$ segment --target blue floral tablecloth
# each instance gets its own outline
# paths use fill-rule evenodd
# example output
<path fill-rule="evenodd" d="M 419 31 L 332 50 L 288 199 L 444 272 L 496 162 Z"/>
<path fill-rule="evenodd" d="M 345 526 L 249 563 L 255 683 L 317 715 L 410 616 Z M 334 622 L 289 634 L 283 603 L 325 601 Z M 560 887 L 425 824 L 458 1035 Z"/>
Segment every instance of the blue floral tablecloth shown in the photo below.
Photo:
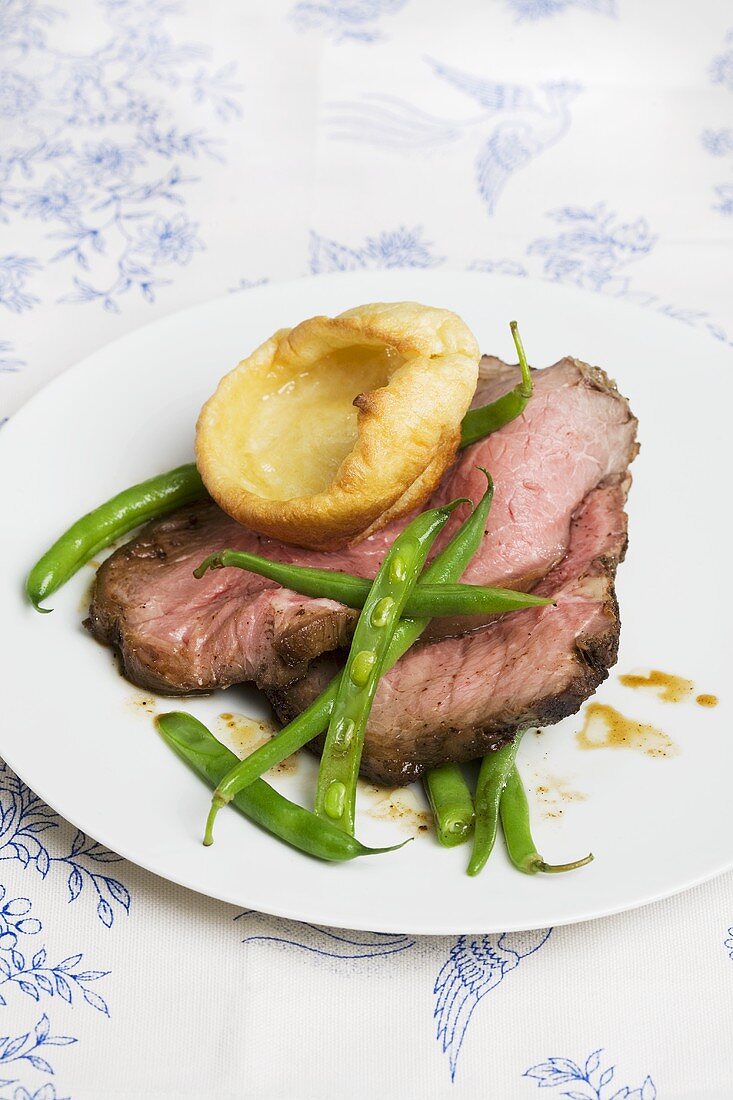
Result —
<path fill-rule="evenodd" d="M 733 5 L 721 0 L 288 0 L 232 4 L 222 0 L 0 0 L 0 412 L 3 418 L 66 365 L 143 322 L 210 297 L 309 272 L 443 265 L 552 280 L 635 301 L 726 341 L 733 324 Z M 207 900 L 154 878 L 73 830 L 4 767 L 0 771 L 0 1048 L 0 1100 L 162 1098 L 499 1097 L 586 1100 L 720 1100 L 733 1096 L 733 876 L 640 911 L 573 928 L 440 939 L 336 931 L 272 919 Z"/>

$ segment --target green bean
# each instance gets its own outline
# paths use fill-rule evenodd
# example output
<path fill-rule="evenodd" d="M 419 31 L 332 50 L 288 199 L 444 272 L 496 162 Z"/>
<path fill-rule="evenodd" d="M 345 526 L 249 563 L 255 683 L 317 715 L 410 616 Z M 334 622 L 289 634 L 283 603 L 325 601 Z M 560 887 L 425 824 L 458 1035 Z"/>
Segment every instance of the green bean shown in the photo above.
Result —
<path fill-rule="evenodd" d="M 201 578 L 207 570 L 234 567 L 246 570 L 275 581 L 291 590 L 311 597 L 332 599 L 354 609 L 362 608 L 370 590 L 372 582 L 364 578 L 346 573 L 278 562 L 245 551 L 225 550 L 210 555 L 194 571 L 194 576 Z M 419 581 L 408 599 L 403 612 L 405 617 L 501 614 L 526 608 L 551 604 L 551 600 L 512 590 L 476 585 L 430 585 Z"/>
<path fill-rule="evenodd" d="M 559 865 L 547 864 L 538 853 L 531 834 L 528 799 L 517 768 L 513 766 L 510 771 L 501 796 L 500 810 L 502 826 L 509 856 L 515 867 L 524 873 L 533 874 L 538 872 L 559 873 L 579 868 L 591 862 L 594 858 L 592 853 L 578 860 Z"/>
<path fill-rule="evenodd" d="M 188 464 L 157 476 L 123 491 L 78 520 L 51 546 L 30 571 L 26 583 L 26 593 L 36 610 L 46 613 L 52 609 L 40 607 L 41 601 L 60 587 L 97 552 L 142 523 L 206 496 L 206 491 L 194 464 Z"/>
<path fill-rule="evenodd" d="M 519 416 L 524 410 L 533 392 L 533 382 L 516 321 L 511 321 L 510 326 L 518 356 L 522 377 L 520 383 L 512 390 L 488 405 L 469 410 L 462 421 L 460 448 L 464 448 L 496 431 Z"/>
<path fill-rule="evenodd" d="M 233 804 L 246 816 L 268 831 L 296 848 L 321 859 L 331 861 L 349 860 L 359 856 L 377 854 L 397 850 L 402 844 L 387 848 L 368 848 L 356 839 L 281 795 L 261 778 L 234 797 Z M 170 712 L 156 717 L 156 724 L 166 743 L 213 788 L 237 760 L 236 756 L 216 739 L 203 724 L 191 715 L 183 712 Z"/>
<path fill-rule="evenodd" d="M 340 680 L 340 672 L 313 703 L 273 738 L 235 766 L 218 785 L 214 793 L 206 830 L 206 840 L 211 842 L 215 814 L 238 793 L 267 771 L 298 750 L 321 733 L 329 721 Z M 487 490 L 478 505 L 463 523 L 450 542 L 424 571 L 423 578 L 428 584 L 453 583 L 460 577 L 482 540 L 493 495 L 493 481 L 484 469 L 488 482 Z M 385 663 L 385 671 L 389 670 L 420 636 L 430 622 L 428 618 L 402 619 L 394 633 Z"/>
<path fill-rule="evenodd" d="M 498 826 L 501 796 L 514 763 L 522 735 L 521 731 L 513 741 L 486 755 L 483 759 L 480 768 L 475 797 L 475 824 L 473 849 L 467 870 L 469 875 L 475 876 L 483 869 L 494 847 Z"/>
<path fill-rule="evenodd" d="M 409 594 L 416 584 L 430 549 L 455 507 L 465 501 L 457 501 L 446 507 L 428 510 L 411 521 L 397 537 L 386 554 L 370 590 L 358 619 L 330 718 L 319 768 L 315 807 L 316 815 L 327 818 L 349 833 L 353 833 L 357 783 L 366 727 L 379 680 L 383 671 L 389 645 Z"/>
<path fill-rule="evenodd" d="M 460 766 L 452 763 L 447 763 L 429 771 L 424 778 L 424 784 L 433 813 L 438 840 L 443 846 L 452 847 L 467 841 L 474 822 L 474 806 L 472 797 Z"/>

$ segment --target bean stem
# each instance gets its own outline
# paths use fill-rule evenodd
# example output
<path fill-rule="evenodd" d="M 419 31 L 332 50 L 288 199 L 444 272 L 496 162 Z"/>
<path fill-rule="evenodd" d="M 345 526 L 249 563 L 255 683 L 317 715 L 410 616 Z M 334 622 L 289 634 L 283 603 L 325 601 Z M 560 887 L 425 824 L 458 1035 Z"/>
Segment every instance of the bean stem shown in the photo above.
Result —
<path fill-rule="evenodd" d="M 517 321 L 510 321 L 510 330 L 514 341 L 522 376 L 522 380 L 517 388 L 521 396 L 528 400 L 533 395 L 533 382 L 530 369 L 519 330 Z"/>
<path fill-rule="evenodd" d="M 426 774 L 423 781 L 433 813 L 438 841 L 445 847 L 453 847 L 467 840 L 474 822 L 474 805 L 470 790 L 459 765 L 451 763 L 447 763 L 431 770 Z"/>
<path fill-rule="evenodd" d="M 585 866 L 593 860 L 592 852 L 580 859 L 567 863 L 556 865 L 546 863 L 537 851 L 531 832 L 529 806 L 524 786 L 516 766 L 512 766 L 501 796 L 500 807 L 501 821 L 509 857 L 516 868 L 526 874 L 545 873 L 561 873 Z"/>

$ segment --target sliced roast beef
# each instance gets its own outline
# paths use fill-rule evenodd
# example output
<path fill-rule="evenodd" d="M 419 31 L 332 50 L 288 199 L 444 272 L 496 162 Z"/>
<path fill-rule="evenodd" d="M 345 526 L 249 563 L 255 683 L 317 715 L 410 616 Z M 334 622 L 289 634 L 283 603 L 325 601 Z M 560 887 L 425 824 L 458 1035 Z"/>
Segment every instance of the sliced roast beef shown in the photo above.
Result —
<path fill-rule="evenodd" d="M 208 572 L 200 581 L 193 578 L 193 569 L 211 552 L 229 547 L 254 552 L 280 561 L 305 560 L 316 565 L 323 556 L 300 552 L 256 535 L 231 520 L 212 502 L 201 502 L 147 525 L 142 533 L 114 553 L 99 569 L 86 625 L 98 640 L 118 648 L 123 674 L 134 683 L 162 694 L 193 694 L 248 681 L 270 685 L 283 685 L 304 674 L 313 657 L 347 643 L 356 613 L 333 601 L 305 598 L 251 573 L 235 569 Z"/>
<path fill-rule="evenodd" d="M 449 761 L 462 762 L 480 757 L 515 735 L 519 729 L 549 724 L 575 712 L 603 681 L 616 659 L 620 624 L 614 589 L 615 571 L 626 547 L 625 483 L 594 490 L 586 498 L 572 523 L 569 547 L 563 558 L 533 590 L 539 594 L 553 597 L 556 604 L 506 616 L 476 632 L 415 647 L 380 682 L 368 726 L 361 767 L 362 774 L 391 786 L 413 781 L 427 769 Z M 323 657 L 312 666 L 308 676 L 287 690 L 267 692 L 281 720 L 289 721 L 315 698 L 339 668 L 335 657 Z"/>
<path fill-rule="evenodd" d="M 462 579 L 468 583 L 500 585 L 526 590 L 563 556 L 568 546 L 571 520 L 585 496 L 594 488 L 623 478 L 638 449 L 636 438 L 637 422 L 625 401 L 603 371 L 568 357 L 549 368 L 534 372 L 534 394 L 523 415 L 493 435 L 467 449 L 444 479 L 436 495 L 441 502 L 465 495 L 477 500 L 486 483 L 477 466 L 485 466 L 495 479 L 495 491 L 488 526 L 488 537 L 469 565 Z M 475 403 L 489 402 L 516 383 L 516 371 L 500 361 L 484 357 L 484 381 Z M 443 534 L 443 541 L 449 539 L 463 516 L 455 516 Z"/>
<path fill-rule="evenodd" d="M 248 681 L 276 690 L 303 676 L 312 659 L 345 644 L 353 627 L 355 613 L 334 602 L 301 597 L 253 574 L 233 568 L 209 573 L 195 581 L 191 571 L 208 554 L 228 547 L 252 551 L 276 560 L 335 568 L 372 578 L 404 519 L 346 550 L 330 553 L 301 550 L 252 533 L 224 515 L 213 503 L 203 503 L 151 524 L 107 560 L 98 572 L 87 625 L 98 639 L 118 649 L 124 674 L 135 683 L 162 693 L 186 694 Z M 595 487 L 620 482 L 635 452 L 636 422 L 625 401 L 603 372 L 573 359 L 566 359 L 534 374 L 535 393 L 522 417 L 463 452 L 436 492 L 433 504 L 458 496 L 481 497 L 486 482 L 476 466 L 485 466 L 493 473 L 496 489 L 486 537 L 464 576 L 470 582 L 528 589 L 561 560 L 568 547 L 572 516 Z M 485 356 L 475 403 L 491 401 L 516 383 L 517 369 Z M 465 625 L 435 620 L 436 629 L 455 633 Z M 463 516 L 456 514 L 442 537 L 445 543 Z"/>

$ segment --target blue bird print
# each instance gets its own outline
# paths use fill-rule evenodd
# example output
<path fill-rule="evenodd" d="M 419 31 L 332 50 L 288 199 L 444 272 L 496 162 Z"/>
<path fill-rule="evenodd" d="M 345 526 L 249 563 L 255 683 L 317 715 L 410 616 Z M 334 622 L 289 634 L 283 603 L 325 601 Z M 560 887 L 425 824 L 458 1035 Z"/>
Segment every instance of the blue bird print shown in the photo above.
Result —
<path fill-rule="evenodd" d="M 436 997 L 434 1018 L 437 1022 L 437 1037 L 443 1052 L 448 1055 L 451 1079 L 454 1080 L 461 1048 L 473 1013 L 480 1000 L 500 983 L 508 972 L 515 969 L 523 959 L 539 950 L 548 939 L 553 929 L 485 935 L 479 937 L 462 936 L 458 937 L 436 979 L 434 990 Z"/>
<path fill-rule="evenodd" d="M 481 132 L 481 142 L 475 161 L 476 184 L 488 213 L 493 214 L 499 197 L 511 176 L 525 167 L 566 133 L 571 123 L 570 104 L 582 90 L 579 84 L 563 81 L 532 87 L 499 82 L 469 74 L 427 57 L 427 62 L 437 76 L 477 102 L 480 108 L 478 113 L 459 119 L 441 118 L 396 97 L 378 94 L 367 94 L 359 100 L 330 103 L 325 120 L 332 138 L 393 149 L 407 156 L 417 150 L 432 151 L 467 139 L 472 141 L 475 129 Z"/>
<path fill-rule="evenodd" d="M 335 960 L 372 959 L 405 951 L 415 946 L 415 940 L 407 935 L 371 932 L 347 932 L 289 920 L 264 918 L 254 910 L 246 910 L 237 915 L 233 920 L 252 918 L 262 929 L 244 937 L 243 943 L 270 943 Z"/>
<path fill-rule="evenodd" d="M 500 116 L 481 148 L 476 159 L 476 177 L 479 190 L 489 214 L 493 213 L 498 198 L 511 175 L 526 166 L 537 156 L 560 139 L 567 131 L 571 122 L 569 105 L 582 89 L 579 85 L 567 82 L 544 84 L 535 92 L 527 87 L 502 84 L 477 78 L 436 62 L 431 62 L 436 73 L 459 90 L 473 97 L 486 111 Z"/>

